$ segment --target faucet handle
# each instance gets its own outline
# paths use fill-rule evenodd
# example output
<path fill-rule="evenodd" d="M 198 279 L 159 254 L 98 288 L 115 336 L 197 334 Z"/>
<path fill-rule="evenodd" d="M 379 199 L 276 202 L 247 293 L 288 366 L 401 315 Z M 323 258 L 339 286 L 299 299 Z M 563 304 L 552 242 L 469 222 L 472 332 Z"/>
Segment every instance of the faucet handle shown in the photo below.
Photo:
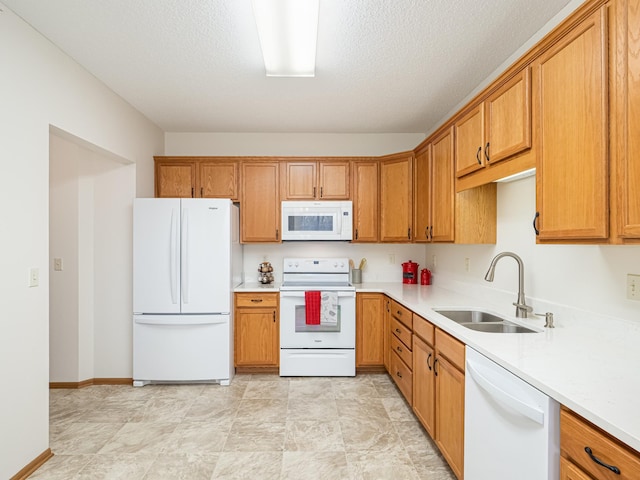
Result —
<path fill-rule="evenodd" d="M 527 311 L 528 312 L 532 312 L 533 310 L 533 308 L 525 303 L 522 303 L 514 302 L 511 304 L 520 309 L 523 309 Z"/>
<path fill-rule="evenodd" d="M 545 323 L 544 327 L 547 328 L 555 328 L 554 325 L 554 320 L 553 313 L 551 312 L 547 312 L 543 314 L 539 313 L 534 313 L 534 315 L 539 316 L 544 316 L 545 318 Z"/>

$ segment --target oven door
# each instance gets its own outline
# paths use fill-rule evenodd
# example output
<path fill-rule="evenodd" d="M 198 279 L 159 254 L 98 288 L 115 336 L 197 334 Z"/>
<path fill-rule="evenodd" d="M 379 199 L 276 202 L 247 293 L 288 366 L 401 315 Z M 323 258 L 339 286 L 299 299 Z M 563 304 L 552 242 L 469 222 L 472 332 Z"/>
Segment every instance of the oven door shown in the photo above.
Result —
<path fill-rule="evenodd" d="M 285 291 L 281 290 L 280 295 L 280 348 L 314 348 L 318 349 L 335 348 L 355 348 L 355 291 L 338 291 L 338 320 L 336 325 L 306 325 L 305 304 L 305 291 Z"/>

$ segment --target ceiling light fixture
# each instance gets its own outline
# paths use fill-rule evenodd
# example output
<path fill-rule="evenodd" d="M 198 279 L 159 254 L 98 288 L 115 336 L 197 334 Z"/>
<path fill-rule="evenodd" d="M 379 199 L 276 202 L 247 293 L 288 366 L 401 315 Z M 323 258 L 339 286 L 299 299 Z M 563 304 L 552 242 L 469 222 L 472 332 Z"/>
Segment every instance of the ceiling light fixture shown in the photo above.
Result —
<path fill-rule="evenodd" d="M 315 77 L 315 64 L 318 22 L 319 0 L 252 0 L 252 4 L 262 50 L 267 76 L 307 77 Z"/>

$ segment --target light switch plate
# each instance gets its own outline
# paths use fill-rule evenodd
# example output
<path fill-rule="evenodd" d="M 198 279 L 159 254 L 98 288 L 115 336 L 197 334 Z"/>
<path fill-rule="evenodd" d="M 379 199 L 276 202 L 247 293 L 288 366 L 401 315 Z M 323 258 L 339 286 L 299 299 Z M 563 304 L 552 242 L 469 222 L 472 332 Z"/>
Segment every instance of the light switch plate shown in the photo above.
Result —
<path fill-rule="evenodd" d="M 57 271 L 62 271 L 63 269 L 63 259 L 61 258 L 54 258 L 54 270 Z"/>
<path fill-rule="evenodd" d="M 39 269 L 37 268 L 31 268 L 29 272 L 29 287 L 37 287 L 39 284 Z"/>

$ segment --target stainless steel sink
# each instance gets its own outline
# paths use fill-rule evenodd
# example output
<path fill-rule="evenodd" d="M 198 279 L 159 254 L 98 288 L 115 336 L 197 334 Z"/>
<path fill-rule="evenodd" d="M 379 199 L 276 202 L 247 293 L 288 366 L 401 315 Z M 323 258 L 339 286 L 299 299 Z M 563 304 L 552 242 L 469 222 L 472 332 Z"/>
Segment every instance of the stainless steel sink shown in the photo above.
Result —
<path fill-rule="evenodd" d="M 486 312 L 478 310 L 441 310 L 435 309 L 436 312 L 465 327 L 475 331 L 491 333 L 540 333 L 535 330 L 529 328 L 509 321 L 499 316 Z"/>

